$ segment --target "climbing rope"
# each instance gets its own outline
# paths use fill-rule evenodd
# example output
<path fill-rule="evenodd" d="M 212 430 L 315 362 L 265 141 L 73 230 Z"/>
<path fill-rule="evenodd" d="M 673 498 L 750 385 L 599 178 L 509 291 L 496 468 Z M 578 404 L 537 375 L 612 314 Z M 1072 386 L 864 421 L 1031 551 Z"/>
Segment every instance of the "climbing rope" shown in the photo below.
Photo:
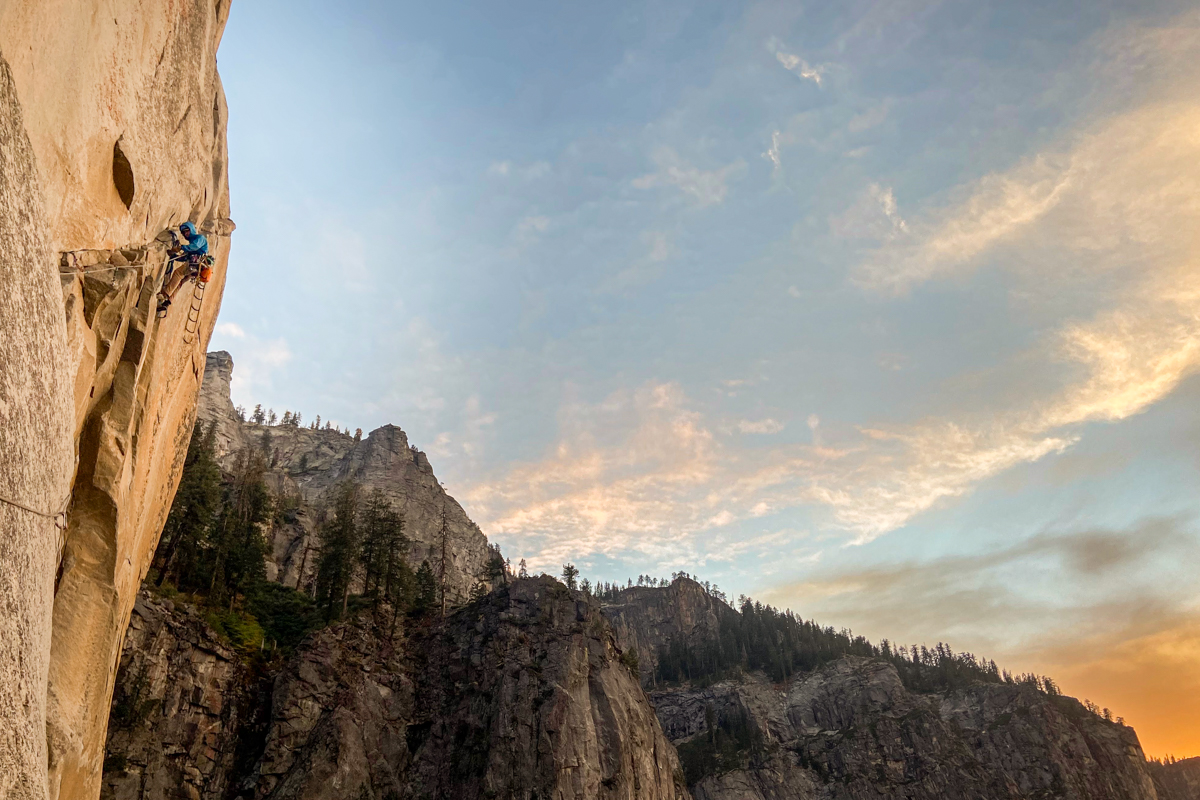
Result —
<path fill-rule="evenodd" d="M 59 512 L 55 513 L 48 513 L 40 511 L 6 497 L 0 494 L 0 502 L 14 507 L 35 515 L 52 520 L 57 529 L 65 531 L 67 527 L 67 517 L 66 513 L 70 500 L 70 496 L 64 501 Z"/>
<path fill-rule="evenodd" d="M 59 270 L 59 275 L 87 275 L 114 271 L 126 269 L 142 269 L 151 265 L 145 264 L 138 264 L 136 265 L 114 266 L 101 269 L 78 268 L 78 269 Z"/>

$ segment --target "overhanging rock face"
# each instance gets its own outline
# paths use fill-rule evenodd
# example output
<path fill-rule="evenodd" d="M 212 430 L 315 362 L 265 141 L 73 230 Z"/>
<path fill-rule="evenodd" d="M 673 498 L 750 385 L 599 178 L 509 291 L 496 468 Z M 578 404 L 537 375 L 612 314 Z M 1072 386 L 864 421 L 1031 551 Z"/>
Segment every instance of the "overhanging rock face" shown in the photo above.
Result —
<path fill-rule="evenodd" d="M 0 6 L 0 373 L 0 495 L 44 513 L 70 508 L 65 531 L 47 518 L 1 502 L 0 602 L 0 797 L 92 799 L 98 792 L 113 677 L 132 606 L 178 481 L 204 368 L 204 351 L 219 308 L 233 226 L 229 219 L 225 132 L 227 112 L 215 58 L 228 11 L 228 0 L 9 0 Z M 184 289 L 167 319 L 155 320 L 152 303 L 164 268 L 163 231 L 190 218 L 206 234 L 217 263 L 193 330 L 185 330 L 190 287 Z"/>

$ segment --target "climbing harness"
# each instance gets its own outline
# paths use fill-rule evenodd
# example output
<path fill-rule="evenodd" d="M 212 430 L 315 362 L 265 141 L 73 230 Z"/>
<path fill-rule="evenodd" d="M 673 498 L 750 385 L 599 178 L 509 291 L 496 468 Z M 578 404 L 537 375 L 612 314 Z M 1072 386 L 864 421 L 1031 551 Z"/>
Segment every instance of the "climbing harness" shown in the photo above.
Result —
<path fill-rule="evenodd" d="M 59 512 L 55 513 L 48 513 L 40 511 L 6 497 L 0 494 L 0 502 L 14 507 L 35 515 L 52 520 L 56 528 L 63 531 L 67 530 L 67 510 L 70 500 L 70 495 L 63 503 Z"/>

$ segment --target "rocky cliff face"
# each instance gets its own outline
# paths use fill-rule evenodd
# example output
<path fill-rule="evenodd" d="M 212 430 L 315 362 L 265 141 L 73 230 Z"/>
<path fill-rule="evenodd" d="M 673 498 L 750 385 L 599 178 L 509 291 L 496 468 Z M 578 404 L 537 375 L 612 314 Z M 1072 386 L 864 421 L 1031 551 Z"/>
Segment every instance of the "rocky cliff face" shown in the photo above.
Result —
<path fill-rule="evenodd" d="M 193 609 L 143 592 L 134 607 L 119 669 L 107 741 L 102 800 L 142 800 L 152 798 L 224 798 L 231 791 L 230 780 L 238 772 L 241 735 L 258 721 L 255 716 L 263 713 L 264 692 L 255 673 L 238 654 L 225 644 Z"/>
<path fill-rule="evenodd" d="M 862 798 L 1070 798 L 1074 800 L 1196 800 L 1185 769 L 1170 770 L 1146 762 L 1134 729 L 1098 718 L 1071 697 L 1051 696 L 1025 685 L 979 683 L 960 690 L 923 694 L 908 690 L 891 664 L 875 659 L 845 657 L 781 685 L 757 672 L 708 686 L 659 689 L 650 694 L 665 734 L 682 749 L 706 736 L 711 724 L 733 719 L 747 719 L 761 737 L 760 744 L 744 753 L 738 768 L 713 771 L 690 787 L 697 800 L 765 799 L 788 800 L 858 800 Z M 680 635 L 696 646 L 712 635 L 720 615 L 738 613 L 708 596 L 698 584 L 681 579 L 668 588 L 625 589 L 605 610 L 620 621 L 614 626 L 622 646 L 637 641 L 640 652 L 654 650 Z"/>
<path fill-rule="evenodd" d="M 11 0 L 0 5 L 0 281 L 0 491 L 0 524 L 6 533 L 0 573 L 0 796 L 91 800 L 97 792 L 113 677 L 129 615 L 179 476 L 202 372 L 204 348 L 220 305 L 230 234 L 225 139 L 227 111 L 214 60 L 228 10 L 228 0 L 181 0 L 162 4 L 136 0 Z M 189 218 L 206 232 L 218 262 L 194 333 L 185 334 L 183 308 L 158 322 L 149 304 L 163 272 L 162 231 Z M 65 529 L 51 519 L 65 508 L 69 512 Z"/>
<path fill-rule="evenodd" d="M 1153 764 L 1151 771 L 1159 791 L 1159 797 L 1165 800 L 1193 800 L 1200 797 L 1200 757 L 1194 757 L 1168 764 Z"/>
<path fill-rule="evenodd" d="M 693 787 L 696 798 L 870 798 L 883 796 L 913 798 L 1005 798 L 1058 797 L 1076 800 L 1159 800 L 1133 729 L 1100 720 L 1071 698 L 1050 698 L 1028 686 L 984 685 L 942 695 L 919 695 L 906 690 L 892 665 L 849 656 L 779 688 L 757 676 L 700 690 L 656 693 L 653 699 L 667 732 L 682 741 L 705 730 L 705 708 L 713 709 L 719 717 L 735 709 L 746 711 L 765 734 L 764 752 L 750 757 L 747 767 L 707 777 Z"/>
<path fill-rule="evenodd" d="M 720 615 L 731 611 L 728 606 L 712 597 L 697 582 L 690 580 L 677 580 L 664 588 L 634 587 L 621 591 L 617 600 L 605 603 L 604 612 L 611 621 L 623 649 L 637 651 L 643 685 L 650 686 L 656 668 L 658 649 L 677 637 L 697 642 L 716 637 L 719 631 Z"/>
<path fill-rule="evenodd" d="M 354 480 L 367 490 L 380 489 L 395 508 L 403 512 L 410 545 L 408 560 L 414 569 L 426 559 L 440 576 L 443 544 L 446 558 L 447 596 L 451 604 L 464 602 L 485 572 L 488 560 L 498 556 L 489 551 L 486 537 L 439 483 L 425 454 L 410 444 L 404 431 L 390 424 L 377 429 L 361 440 L 337 431 L 285 425 L 259 425 L 239 420 L 229 396 L 233 358 L 226 352 L 209 353 L 198 413 L 201 422 L 216 425 L 218 454 L 228 463 L 242 446 L 265 448 L 273 465 L 268 478 L 277 496 L 294 497 L 299 502 L 290 520 L 272 529 L 268 578 L 292 587 L 304 588 L 312 577 L 316 559 L 316 527 L 326 495 L 343 480 Z M 446 538 L 442 537 L 442 513 L 446 518 Z"/>
<path fill-rule="evenodd" d="M 411 632 L 403 645 L 391 645 L 374 626 L 357 623 L 324 631 L 288 669 L 276 685 L 272 727 L 261 763 L 257 796 L 275 800 L 353 795 L 464 798 L 678 798 L 687 794 L 676 782 L 678 763 L 636 681 L 621 662 L 614 639 L 597 606 L 552 579 L 520 580 L 431 628 Z"/>
<path fill-rule="evenodd" d="M 219 800 L 234 794 L 266 800 L 342 798 L 584 798 L 664 800 L 687 797 L 676 757 L 597 604 L 547 577 L 517 581 L 446 617 L 408 631 L 385 614 L 365 614 L 311 635 L 277 676 L 269 702 L 258 703 L 266 731 L 261 741 L 246 702 L 255 694 L 247 671 L 191 613 L 145 597 L 138 604 L 121 669 L 111 737 L 104 795 L 119 800 L 157 800 L 179 796 Z"/>

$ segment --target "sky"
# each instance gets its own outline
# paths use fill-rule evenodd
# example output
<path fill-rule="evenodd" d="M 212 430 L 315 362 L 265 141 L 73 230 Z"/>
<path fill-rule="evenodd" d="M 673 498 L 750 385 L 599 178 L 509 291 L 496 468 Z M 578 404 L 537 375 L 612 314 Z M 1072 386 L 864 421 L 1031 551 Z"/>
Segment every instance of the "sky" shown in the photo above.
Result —
<path fill-rule="evenodd" d="M 236 231 L 215 348 L 234 355 L 234 400 L 368 430 L 394 422 L 428 454 L 441 481 L 509 558 L 555 574 L 570 560 L 592 581 L 686 572 L 822 623 L 899 643 L 949 642 L 1018 672 L 1035 671 L 1127 718 L 1150 755 L 1200 756 L 1200 262 L 1200 8 L 1185 2 L 788 2 L 426 3 L 245 0 L 234 4 L 218 59 L 230 106 L 230 175 Z"/>

